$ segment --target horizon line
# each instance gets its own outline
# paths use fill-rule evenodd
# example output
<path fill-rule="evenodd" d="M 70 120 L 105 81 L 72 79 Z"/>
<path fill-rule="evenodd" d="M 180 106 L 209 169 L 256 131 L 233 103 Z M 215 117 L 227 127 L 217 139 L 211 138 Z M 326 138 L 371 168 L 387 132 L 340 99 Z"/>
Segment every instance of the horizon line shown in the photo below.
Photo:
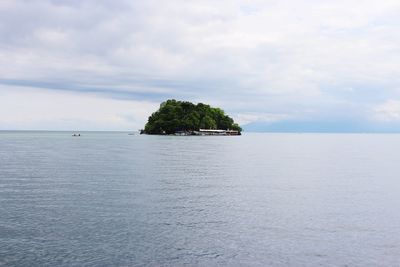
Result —
<path fill-rule="evenodd" d="M 258 134 L 400 134 L 400 131 L 247 131 L 243 130 L 242 133 L 247 134 L 245 133 Z M 114 133 L 123 132 L 138 132 L 141 130 L 76 130 L 78 129 L 72 130 L 65 130 L 67 129 L 62 130 L 40 129 L 0 129 L 0 132 L 100 132 L 116 132 Z"/>

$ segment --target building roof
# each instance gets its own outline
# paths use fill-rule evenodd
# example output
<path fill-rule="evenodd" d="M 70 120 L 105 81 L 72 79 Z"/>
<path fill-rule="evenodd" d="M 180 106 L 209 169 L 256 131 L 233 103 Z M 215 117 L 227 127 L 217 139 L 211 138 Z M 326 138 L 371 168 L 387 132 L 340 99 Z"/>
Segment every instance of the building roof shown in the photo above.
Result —
<path fill-rule="evenodd" d="M 221 133 L 226 132 L 226 130 L 214 129 L 199 129 L 199 132 L 212 132 Z"/>

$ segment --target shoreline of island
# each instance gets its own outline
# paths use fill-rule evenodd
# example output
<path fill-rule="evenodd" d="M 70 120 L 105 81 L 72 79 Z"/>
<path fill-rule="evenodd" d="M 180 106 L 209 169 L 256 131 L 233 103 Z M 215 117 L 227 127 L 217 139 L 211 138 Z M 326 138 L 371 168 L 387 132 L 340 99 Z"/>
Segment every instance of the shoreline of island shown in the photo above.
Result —
<path fill-rule="evenodd" d="M 227 129 L 228 130 L 216 129 L 198 129 L 200 130 L 186 131 L 178 131 L 174 133 L 170 134 L 165 133 L 157 134 L 149 134 L 150 135 L 164 135 L 183 136 L 237 136 L 241 135 L 241 132 L 237 130 L 233 130 Z M 139 133 L 142 134 L 147 134 L 143 131 L 145 130 L 140 130 Z"/>

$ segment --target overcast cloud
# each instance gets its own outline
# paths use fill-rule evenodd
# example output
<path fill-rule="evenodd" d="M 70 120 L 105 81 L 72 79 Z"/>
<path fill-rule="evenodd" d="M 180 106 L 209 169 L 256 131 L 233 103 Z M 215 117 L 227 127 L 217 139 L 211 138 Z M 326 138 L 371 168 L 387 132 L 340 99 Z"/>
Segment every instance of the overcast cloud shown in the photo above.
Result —
<path fill-rule="evenodd" d="M 267 129 L 271 125 L 281 123 L 297 125 L 301 122 L 330 123 L 352 125 L 363 125 L 362 130 L 400 130 L 400 1 L 350 0 L 323 1 L 319 0 L 239 1 L 122 1 L 1 0 L 0 5 L 0 129 L 39 129 L 124 130 L 141 128 L 151 113 L 158 107 L 159 102 L 169 98 L 209 103 L 222 108 L 243 124 L 249 124 L 253 130 Z"/>

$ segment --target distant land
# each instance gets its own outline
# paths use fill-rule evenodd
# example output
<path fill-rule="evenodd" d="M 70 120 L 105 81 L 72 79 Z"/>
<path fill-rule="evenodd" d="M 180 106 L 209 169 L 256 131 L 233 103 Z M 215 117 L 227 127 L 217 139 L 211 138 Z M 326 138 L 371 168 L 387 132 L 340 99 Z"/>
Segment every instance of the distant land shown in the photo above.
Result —
<path fill-rule="evenodd" d="M 400 127 L 389 123 L 373 124 L 366 122 L 343 121 L 341 120 L 323 120 L 295 121 L 289 120 L 291 121 L 267 122 L 254 122 L 243 125 L 243 131 L 248 132 L 265 132 L 298 133 L 400 133 Z"/>
<path fill-rule="evenodd" d="M 160 108 L 151 115 L 141 133 L 148 134 L 165 135 L 169 135 L 173 134 L 178 135 L 241 135 L 242 128 L 220 108 L 216 108 L 206 104 L 200 103 L 196 104 L 186 101 L 178 101 L 174 99 L 170 99 L 160 104 Z"/>

